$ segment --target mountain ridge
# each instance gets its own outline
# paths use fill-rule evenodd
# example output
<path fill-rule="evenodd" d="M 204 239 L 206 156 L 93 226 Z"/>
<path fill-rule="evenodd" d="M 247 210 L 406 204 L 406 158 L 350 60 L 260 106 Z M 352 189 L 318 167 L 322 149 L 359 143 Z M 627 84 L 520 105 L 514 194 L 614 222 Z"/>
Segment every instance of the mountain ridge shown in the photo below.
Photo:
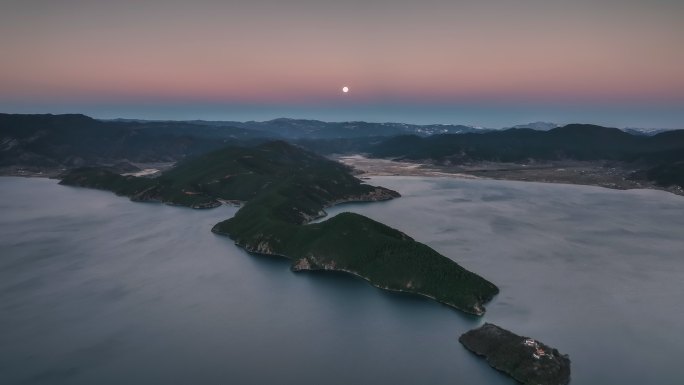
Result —
<path fill-rule="evenodd" d="M 120 169 L 134 169 L 126 163 L 173 163 L 201 155 L 228 145 L 250 147 L 274 139 L 286 140 L 323 155 L 362 153 L 377 157 L 424 160 L 445 164 L 484 161 L 525 163 L 531 161 L 543 161 L 569 159 L 583 161 L 618 161 L 633 169 L 633 178 L 646 178 L 664 186 L 684 184 L 679 174 L 684 160 L 679 154 L 684 152 L 684 130 L 672 130 L 650 135 L 633 134 L 620 129 L 588 124 L 571 124 L 541 131 L 521 125 L 505 130 L 484 130 L 455 125 L 413 125 L 397 123 L 376 123 L 356 122 L 328 123 L 316 120 L 282 118 L 264 122 L 242 122 L 99 120 L 80 114 L 0 114 L 0 175 L 57 175 L 64 170 L 84 166 L 111 166 L 120 165 Z M 441 131 L 462 130 L 457 133 L 441 133 Z"/>
<path fill-rule="evenodd" d="M 160 202 L 195 208 L 211 208 L 219 206 L 222 201 L 240 201 L 245 202 L 234 216 L 215 225 L 212 232 L 230 237 L 238 246 L 255 253 L 281 256 L 291 259 L 293 271 L 318 270 L 336 270 L 359 276 L 379 288 L 422 295 L 454 308 L 477 315 L 484 314 L 484 304 L 499 292 L 496 286 L 425 245 L 397 230 L 358 214 L 344 213 L 319 223 L 309 223 L 314 219 L 325 216 L 325 208 L 342 202 L 369 202 L 398 198 L 400 194 L 385 188 L 367 185 L 352 175 L 348 167 L 282 141 L 275 141 L 252 147 L 227 147 L 180 163 L 156 178 L 142 178 L 120 175 L 98 168 L 75 169 L 62 176 L 61 184 L 107 190 L 140 201 Z"/>

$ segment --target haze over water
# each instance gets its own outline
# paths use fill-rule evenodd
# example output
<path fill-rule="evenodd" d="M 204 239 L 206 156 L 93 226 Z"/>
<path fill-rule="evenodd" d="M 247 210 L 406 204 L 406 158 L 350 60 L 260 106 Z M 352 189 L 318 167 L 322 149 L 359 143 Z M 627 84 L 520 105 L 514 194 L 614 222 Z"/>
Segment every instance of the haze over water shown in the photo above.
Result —
<path fill-rule="evenodd" d="M 592 187 L 513 182 L 431 178 L 377 177 L 369 182 L 398 190 L 404 197 L 390 202 L 340 206 L 329 210 L 330 216 L 343 211 L 359 212 L 401 230 L 497 284 L 501 290 L 482 319 L 466 315 L 424 299 L 387 293 L 346 275 L 327 273 L 290 273 L 288 261 L 246 254 L 226 238 L 211 234 L 212 225 L 232 215 L 236 209 L 225 207 L 206 211 L 132 202 L 107 192 L 59 186 L 54 180 L 0 177 L 0 383 L 51 384 L 172 384 L 177 383 L 230 384 L 358 384 L 381 383 L 404 384 L 514 384 L 461 347 L 457 336 L 487 320 L 541 340 L 572 357 L 572 384 L 679 384 L 679 357 L 684 341 L 680 332 L 684 309 L 676 304 L 682 296 L 684 205 L 683 197 L 657 191 L 617 191 Z"/>

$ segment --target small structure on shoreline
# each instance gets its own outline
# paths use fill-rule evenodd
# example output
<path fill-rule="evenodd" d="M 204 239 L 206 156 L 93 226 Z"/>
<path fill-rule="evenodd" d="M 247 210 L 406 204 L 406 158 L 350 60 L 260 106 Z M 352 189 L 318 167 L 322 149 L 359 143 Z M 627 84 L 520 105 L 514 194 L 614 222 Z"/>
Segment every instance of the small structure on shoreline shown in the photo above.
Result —
<path fill-rule="evenodd" d="M 490 323 L 486 323 L 481 327 L 470 331 L 462 335 L 459 340 L 466 348 L 476 354 L 485 358 L 490 366 L 507 374 L 516 380 L 524 384 L 535 385 L 567 385 L 570 380 L 570 361 L 567 355 L 562 355 L 556 350 L 534 339 L 520 336 Z"/>

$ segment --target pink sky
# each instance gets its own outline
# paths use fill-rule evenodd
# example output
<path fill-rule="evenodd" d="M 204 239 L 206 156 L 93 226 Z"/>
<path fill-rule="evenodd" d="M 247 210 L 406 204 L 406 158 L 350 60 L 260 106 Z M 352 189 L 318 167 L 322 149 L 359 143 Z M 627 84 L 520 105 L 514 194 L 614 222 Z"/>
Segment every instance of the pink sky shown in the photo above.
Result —
<path fill-rule="evenodd" d="M 453 2 L 444 0 L 343 2 L 302 0 L 226 2 L 207 0 L 194 2 L 166 1 L 4 1 L 0 7 L 0 102 L 25 103 L 50 101 L 147 102 L 305 103 L 346 103 L 350 98 L 356 103 L 409 102 L 503 102 L 684 103 L 684 4 L 663 0 L 648 2 L 605 0 L 552 1 L 530 0 Z M 345 84 L 353 91 L 343 96 L 338 90 Z"/>

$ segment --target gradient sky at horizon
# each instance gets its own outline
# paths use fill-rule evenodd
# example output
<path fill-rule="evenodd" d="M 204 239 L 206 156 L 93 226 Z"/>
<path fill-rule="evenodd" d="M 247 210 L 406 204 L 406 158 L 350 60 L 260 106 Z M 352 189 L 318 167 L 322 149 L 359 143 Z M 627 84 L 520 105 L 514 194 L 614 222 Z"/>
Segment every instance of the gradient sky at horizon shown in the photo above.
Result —
<path fill-rule="evenodd" d="M 117 117 L 164 119 L 268 119 L 280 116 L 339 120 L 405 121 L 419 123 L 461 123 L 495 127 L 535 120 L 594 122 L 606 125 L 684 128 L 684 2 L 677 0 L 504 0 L 455 1 L 451 0 L 266 0 L 232 1 L 122 0 L 118 1 L 82 0 L 0 0 L 0 109 L 4 112 L 81 112 L 104 118 Z M 343 95 L 339 90 L 346 84 L 352 91 Z"/>

